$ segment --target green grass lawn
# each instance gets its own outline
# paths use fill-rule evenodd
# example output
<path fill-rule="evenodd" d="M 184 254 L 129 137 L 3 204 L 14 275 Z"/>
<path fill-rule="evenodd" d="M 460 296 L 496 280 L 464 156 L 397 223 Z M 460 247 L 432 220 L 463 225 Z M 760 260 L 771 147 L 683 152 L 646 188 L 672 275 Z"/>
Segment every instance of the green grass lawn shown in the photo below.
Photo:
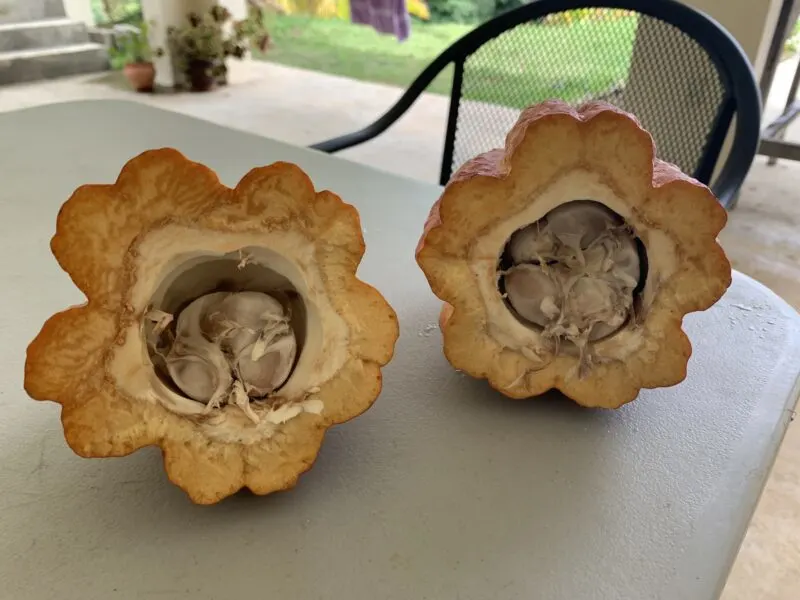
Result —
<path fill-rule="evenodd" d="M 465 71 L 463 91 L 465 98 L 520 108 L 539 101 L 556 97 L 571 101 L 605 92 L 624 82 L 628 70 L 636 28 L 636 18 L 627 17 L 614 21 L 580 21 L 567 25 L 524 25 L 487 44 L 468 60 Z M 381 35 L 370 28 L 345 21 L 301 16 L 275 16 L 268 23 L 275 46 L 262 58 L 269 61 L 369 81 L 380 82 L 405 87 L 446 47 L 472 29 L 469 25 L 414 22 L 411 37 L 402 44 L 391 36 Z M 427 91 L 448 95 L 453 72 L 449 69 L 435 79 Z"/>

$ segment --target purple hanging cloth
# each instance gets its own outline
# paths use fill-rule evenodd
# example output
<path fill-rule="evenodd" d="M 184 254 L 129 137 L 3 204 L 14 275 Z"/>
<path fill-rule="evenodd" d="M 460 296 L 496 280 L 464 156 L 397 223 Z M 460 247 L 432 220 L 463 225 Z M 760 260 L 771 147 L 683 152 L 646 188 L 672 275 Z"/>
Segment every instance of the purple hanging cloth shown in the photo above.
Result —
<path fill-rule="evenodd" d="M 381 33 L 394 35 L 401 42 L 407 39 L 410 33 L 410 19 L 405 0 L 350 0 L 351 21 L 354 23 L 368 25 Z"/>

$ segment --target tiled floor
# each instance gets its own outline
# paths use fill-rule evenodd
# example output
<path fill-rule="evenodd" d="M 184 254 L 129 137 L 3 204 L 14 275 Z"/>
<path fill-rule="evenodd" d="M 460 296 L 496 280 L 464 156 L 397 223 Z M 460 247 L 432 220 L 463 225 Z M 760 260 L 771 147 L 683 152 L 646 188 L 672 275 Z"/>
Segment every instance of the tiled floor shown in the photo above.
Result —
<path fill-rule="evenodd" d="M 137 95 L 126 92 L 117 75 L 101 74 L 0 89 L 0 111 L 83 98 L 116 98 L 133 99 L 227 125 L 303 145 L 359 128 L 383 113 L 400 94 L 399 89 L 266 64 L 245 62 L 232 65 L 231 86 L 210 94 Z M 767 285 L 800 309 L 800 197 L 800 163 L 782 162 L 769 168 L 763 158 L 758 158 L 747 180 L 737 209 L 731 213 L 722 241 L 735 267 Z M 794 424 L 788 434 L 723 596 L 724 600 L 798 600 L 800 596 L 800 425 Z M 341 153 L 352 159 L 418 179 L 437 180 L 447 105 L 444 97 L 426 95 L 397 123 L 377 140 Z M 793 64 L 782 64 L 766 115 L 774 116 L 783 100 Z"/>

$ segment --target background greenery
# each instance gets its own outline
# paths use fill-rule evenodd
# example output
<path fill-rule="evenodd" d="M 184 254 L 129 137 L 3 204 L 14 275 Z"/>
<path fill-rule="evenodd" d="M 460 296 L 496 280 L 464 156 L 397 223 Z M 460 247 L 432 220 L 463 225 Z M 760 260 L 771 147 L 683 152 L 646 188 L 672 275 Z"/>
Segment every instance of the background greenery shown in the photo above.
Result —
<path fill-rule="evenodd" d="M 535 101 L 556 95 L 567 100 L 577 100 L 588 94 L 602 93 L 621 83 L 627 74 L 636 28 L 636 18 L 627 17 L 604 25 L 603 35 L 596 35 L 598 23 L 587 19 L 554 25 L 533 24 L 520 27 L 506 34 L 502 42 L 484 47 L 468 64 L 465 91 L 466 98 L 521 108 Z M 411 38 L 402 43 L 389 36 L 379 34 L 369 27 L 355 25 L 340 20 L 291 15 L 271 18 L 269 27 L 274 46 L 261 58 L 278 63 L 364 80 L 379 82 L 405 87 L 444 49 L 473 28 L 469 23 L 413 22 Z M 452 71 L 448 69 L 435 79 L 427 91 L 443 94 L 449 94 Z M 520 48 L 528 56 L 537 56 L 543 63 L 522 60 L 508 54 L 508 48 Z"/>
<path fill-rule="evenodd" d="M 357 79 L 407 87 L 437 55 L 480 23 L 502 12 L 525 4 L 530 0 L 426 0 L 427 7 L 418 0 L 408 0 L 412 21 L 412 32 L 409 39 L 401 43 L 392 36 L 379 34 L 370 27 L 349 22 L 346 0 L 273 0 L 291 14 L 271 15 L 267 23 L 273 46 L 265 53 L 254 53 L 254 58 Z M 464 97 L 519 108 L 539 100 L 556 96 L 568 100 L 577 100 L 588 95 L 598 95 L 624 84 L 636 31 L 636 18 L 621 11 L 602 11 L 584 9 L 552 15 L 542 23 L 522 26 L 506 34 L 502 41 L 486 46 L 470 60 L 464 88 Z M 141 0 L 91 0 L 98 24 L 141 22 Z M 452 74 L 449 68 L 434 80 L 427 91 L 442 94 L 449 94 Z M 787 54 L 797 52 L 800 47 L 800 21 L 786 44 Z"/>
<path fill-rule="evenodd" d="M 140 0 L 91 0 L 91 6 L 95 22 L 99 25 L 107 25 L 124 23 L 131 24 L 135 24 L 142 21 L 142 12 Z"/>
<path fill-rule="evenodd" d="M 785 44 L 784 53 L 790 55 L 797 53 L 800 49 L 800 19 L 794 25 Z"/>
<path fill-rule="evenodd" d="M 451 22 L 472 23 L 481 22 L 508 10 L 527 4 L 529 0 L 428 0 L 428 4 L 432 22 Z"/>

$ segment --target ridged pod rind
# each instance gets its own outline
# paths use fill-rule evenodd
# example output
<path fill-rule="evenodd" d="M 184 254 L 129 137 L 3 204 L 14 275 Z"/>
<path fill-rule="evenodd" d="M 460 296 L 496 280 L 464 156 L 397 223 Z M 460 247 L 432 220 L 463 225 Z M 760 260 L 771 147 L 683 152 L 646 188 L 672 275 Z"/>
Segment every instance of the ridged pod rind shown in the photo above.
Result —
<path fill-rule="evenodd" d="M 33 399 L 59 402 L 65 439 L 74 452 L 83 457 L 123 456 L 149 445 L 161 446 L 167 475 L 197 503 L 212 504 L 245 487 L 260 495 L 291 488 L 316 459 L 327 427 L 355 418 L 371 406 L 381 391 L 381 367 L 391 360 L 399 333 L 396 314 L 379 292 L 355 277 L 365 249 L 359 216 L 355 208 L 328 191 L 316 191 L 308 175 L 298 166 L 284 161 L 251 170 L 233 190 L 223 185 L 211 169 L 192 161 L 173 148 L 149 150 L 128 161 L 113 184 L 80 186 L 60 209 L 51 248 L 57 260 L 89 301 L 51 316 L 27 349 L 24 388 Z M 150 233 L 175 223 L 205 231 L 296 231 L 313 244 L 313 261 L 320 270 L 325 291 L 334 309 L 350 329 L 344 366 L 314 394 L 324 403 L 322 414 L 302 413 L 281 425 L 278 434 L 257 443 L 227 443 L 209 438 L 199 424 L 156 403 L 131 398 L 121 391 L 109 373 L 108 358 L 114 346 L 120 344 L 123 324 L 142 315 L 131 315 L 131 293 L 136 280 L 137 252 Z"/>
<path fill-rule="evenodd" d="M 477 156 L 458 168 L 431 209 L 416 249 L 416 259 L 435 294 L 445 303 L 440 316 L 445 355 L 454 367 L 487 382 L 510 398 L 528 398 L 556 388 L 581 405 L 614 408 L 636 399 L 641 389 L 675 385 L 685 379 L 692 346 L 682 328 L 682 318 L 689 312 L 705 310 L 719 300 L 731 283 L 731 266 L 716 238 L 727 221 L 727 213 L 707 186 L 682 172 L 678 167 L 656 158 L 653 140 L 634 116 L 605 102 L 592 102 L 575 109 L 562 101 L 549 101 L 525 109 L 506 138 L 505 146 Z M 479 242 L 494 226 L 542 203 L 545 193 L 558 184 L 576 199 L 590 199 L 598 187 L 607 190 L 645 245 L 656 260 L 664 246 L 670 246 L 675 256 L 665 257 L 681 266 L 657 283 L 650 309 L 638 327 L 640 349 L 623 360 L 610 360 L 594 366 L 586 376 L 576 376 L 576 357 L 560 355 L 543 367 L 524 354 L 499 342 L 489 331 L 490 313 L 474 282 L 477 276 L 471 267 Z M 649 243 L 656 235 L 666 242 L 661 247 Z"/>

